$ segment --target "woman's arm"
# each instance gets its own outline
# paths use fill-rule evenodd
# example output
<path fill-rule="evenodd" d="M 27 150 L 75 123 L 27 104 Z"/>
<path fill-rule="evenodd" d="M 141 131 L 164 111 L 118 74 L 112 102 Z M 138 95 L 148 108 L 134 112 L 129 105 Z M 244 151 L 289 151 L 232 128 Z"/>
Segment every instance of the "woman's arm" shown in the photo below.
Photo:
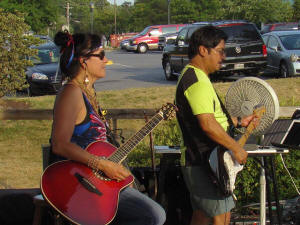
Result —
<path fill-rule="evenodd" d="M 54 153 L 62 156 L 71 160 L 77 161 L 87 165 L 96 167 L 101 170 L 110 178 L 120 180 L 124 179 L 130 175 L 130 172 L 120 164 L 115 163 L 108 160 L 100 159 L 96 157 L 70 141 L 74 130 L 75 124 L 80 123 L 84 118 L 87 112 L 86 111 L 85 104 L 82 95 L 81 89 L 75 86 L 71 85 L 66 85 L 57 97 L 54 108 L 54 114 L 52 134 L 52 148 Z"/>

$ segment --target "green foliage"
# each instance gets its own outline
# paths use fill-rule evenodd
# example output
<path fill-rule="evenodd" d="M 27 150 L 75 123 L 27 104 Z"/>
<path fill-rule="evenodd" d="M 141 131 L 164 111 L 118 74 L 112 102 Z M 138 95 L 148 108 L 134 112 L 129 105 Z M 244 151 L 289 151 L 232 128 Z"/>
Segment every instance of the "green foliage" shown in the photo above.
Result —
<path fill-rule="evenodd" d="M 190 0 L 174 0 L 172 1 L 171 2 L 171 23 L 177 24 L 178 23 L 190 23 L 198 21 L 199 15 L 199 11 L 197 5 L 193 2 L 188 1 Z"/>
<path fill-rule="evenodd" d="M 235 194 L 239 200 L 237 205 L 243 205 L 246 203 L 259 202 L 260 192 L 260 188 L 259 184 L 260 178 L 260 173 L 261 167 L 258 162 L 253 159 L 254 158 L 249 157 L 245 166 L 243 170 L 239 173 L 237 177 Z M 281 155 L 277 155 L 274 158 L 275 175 L 277 180 L 277 186 L 279 194 L 279 199 L 291 199 L 297 195 L 295 188 L 289 175 L 285 168 L 280 156 Z M 294 180 L 297 188 L 299 188 L 300 182 L 300 170 L 299 166 L 300 160 L 300 152 L 295 150 L 290 150 L 290 153 L 286 155 L 283 155 L 283 160 Z M 272 172 L 271 171 L 271 157 L 267 157 L 266 159 L 268 171 Z M 274 188 L 270 175 L 266 174 L 267 179 L 269 179 L 271 185 L 271 189 L 274 190 Z M 273 201 L 275 200 L 275 196 L 271 195 Z M 261 157 L 256 159 L 261 160 Z"/>
<path fill-rule="evenodd" d="M 243 19 L 259 24 L 262 22 L 266 23 L 271 22 L 287 21 L 291 20 L 292 14 L 292 10 L 291 3 L 287 1 L 279 0 L 223 0 L 222 3 L 222 7 L 223 15 L 224 19 Z"/>
<path fill-rule="evenodd" d="M 154 145 L 165 145 L 169 146 L 176 145 L 180 145 L 180 142 L 181 138 L 176 119 L 174 119 L 169 121 L 163 122 L 153 131 L 153 140 L 155 141 Z M 129 165 L 132 167 L 147 167 L 151 166 L 151 155 L 149 147 L 149 141 L 148 143 L 147 140 L 137 146 L 137 148 L 135 149 L 129 154 L 128 159 Z M 156 154 L 155 158 L 156 160 L 155 162 L 157 166 L 159 163 L 159 158 L 162 157 L 158 154 Z"/>
<path fill-rule="evenodd" d="M 295 21 L 299 21 L 300 23 L 300 0 L 294 0 L 293 9 L 293 20 Z"/>
<path fill-rule="evenodd" d="M 9 0 L 2 0 L 0 3 L 0 7 L 12 13 L 14 13 L 16 10 L 25 14 L 25 22 L 30 25 L 32 31 L 40 33 L 46 33 L 48 27 L 53 25 L 57 19 L 58 15 L 59 4 L 57 4 L 57 0 L 33 0 L 29 1 Z"/>
<path fill-rule="evenodd" d="M 33 44 L 37 44 L 37 39 L 30 36 L 24 34 L 29 32 L 29 27 L 24 21 L 23 15 L 18 13 L 14 14 L 9 13 L 4 11 L 0 8 L 0 62 L 1 60 L 0 69 L 0 98 L 6 94 L 17 89 L 20 90 L 26 87 L 25 82 L 25 71 L 26 67 L 32 65 L 30 61 L 25 58 L 36 54 L 36 50 L 28 48 Z"/>
<path fill-rule="evenodd" d="M 117 6 L 112 5 L 106 0 L 69 0 L 70 9 L 69 14 L 70 30 L 72 33 L 79 32 L 90 32 L 93 20 L 93 32 L 97 34 L 104 34 L 107 36 L 115 32 L 115 24 L 117 33 L 132 32 L 141 32 L 146 26 L 158 24 L 167 24 L 168 20 L 168 0 L 136 0 L 134 4 L 127 2 Z M 259 25 L 263 23 L 299 20 L 300 4 L 299 0 L 295 0 L 293 7 L 290 1 L 282 0 L 179 0 L 170 0 L 170 15 L 171 23 L 188 23 L 200 21 L 207 21 L 229 19 L 244 19 L 255 23 Z M 6 10 L 12 12 L 15 10 L 25 13 L 25 22 L 30 25 L 32 30 L 40 33 L 44 33 L 48 30 L 52 37 L 62 26 L 67 24 L 66 13 L 67 2 L 62 0 L 33 0 L 29 1 L 9 0 L 1 0 L 0 6 Z M 89 7 L 92 1 L 95 6 L 93 10 Z M 115 14 L 116 16 L 116 25 L 115 22 Z"/>

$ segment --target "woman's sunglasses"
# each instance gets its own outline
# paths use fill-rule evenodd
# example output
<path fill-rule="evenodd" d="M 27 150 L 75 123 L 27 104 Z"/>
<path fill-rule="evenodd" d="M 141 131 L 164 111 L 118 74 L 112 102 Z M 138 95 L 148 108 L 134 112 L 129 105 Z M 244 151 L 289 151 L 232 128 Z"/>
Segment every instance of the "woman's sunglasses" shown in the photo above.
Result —
<path fill-rule="evenodd" d="M 101 59 L 102 61 L 104 59 L 105 55 L 105 51 L 104 50 L 102 51 L 98 54 L 89 54 L 86 56 L 90 57 L 94 56 L 92 57 L 97 57 Z"/>

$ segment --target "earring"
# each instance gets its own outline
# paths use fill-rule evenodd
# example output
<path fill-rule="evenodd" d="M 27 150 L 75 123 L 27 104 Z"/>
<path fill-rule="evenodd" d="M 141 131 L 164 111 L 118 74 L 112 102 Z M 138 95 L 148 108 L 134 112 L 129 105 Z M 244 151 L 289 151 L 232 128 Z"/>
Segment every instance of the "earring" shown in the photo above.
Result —
<path fill-rule="evenodd" d="M 89 81 L 88 77 L 86 76 L 84 81 L 85 85 L 88 85 Z"/>
<path fill-rule="evenodd" d="M 85 75 L 84 84 L 87 85 L 89 84 L 89 81 L 86 69 L 86 66 L 85 68 Z"/>

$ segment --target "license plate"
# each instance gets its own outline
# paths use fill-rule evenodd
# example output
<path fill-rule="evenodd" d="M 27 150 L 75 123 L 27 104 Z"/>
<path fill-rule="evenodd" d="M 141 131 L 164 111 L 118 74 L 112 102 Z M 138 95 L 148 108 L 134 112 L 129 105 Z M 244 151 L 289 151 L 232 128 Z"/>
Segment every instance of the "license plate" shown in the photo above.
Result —
<path fill-rule="evenodd" d="M 244 68 L 244 64 L 234 64 L 234 69 L 243 69 Z"/>

